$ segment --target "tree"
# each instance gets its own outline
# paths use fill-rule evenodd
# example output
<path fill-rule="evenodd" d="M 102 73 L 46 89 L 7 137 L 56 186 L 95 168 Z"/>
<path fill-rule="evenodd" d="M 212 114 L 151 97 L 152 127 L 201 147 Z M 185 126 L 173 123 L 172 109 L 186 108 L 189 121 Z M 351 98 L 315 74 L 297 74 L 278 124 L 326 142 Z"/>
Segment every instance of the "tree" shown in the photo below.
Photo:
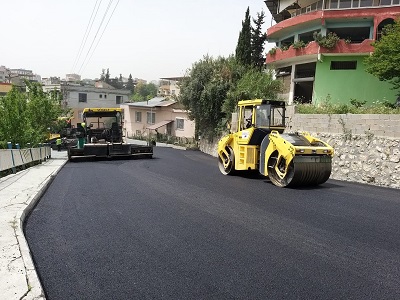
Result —
<path fill-rule="evenodd" d="M 252 65 L 257 68 L 261 70 L 265 63 L 264 50 L 264 45 L 267 39 L 266 34 L 262 30 L 262 26 L 264 23 L 264 19 L 265 15 L 263 11 L 261 13 L 257 13 L 257 19 L 253 19 L 254 27 L 251 27 L 251 51 Z"/>
<path fill-rule="evenodd" d="M 273 79 L 272 74 L 263 72 L 257 69 L 247 67 L 238 62 L 233 56 L 226 58 L 221 57 L 214 59 L 206 55 L 203 59 L 193 64 L 192 68 L 189 73 L 182 81 L 180 85 L 180 90 L 179 101 L 189 113 L 189 118 L 195 120 L 196 128 L 196 136 L 201 135 L 210 139 L 220 134 L 220 132 L 226 129 L 226 125 L 230 120 L 231 114 L 236 108 L 237 102 L 241 100 L 259 98 L 269 98 L 273 99 L 277 97 L 277 93 L 281 90 L 281 83 Z"/>
<path fill-rule="evenodd" d="M 60 99 L 56 97 L 52 97 L 51 94 L 44 92 L 41 85 L 37 83 L 33 83 L 26 81 L 27 89 L 28 89 L 27 96 L 27 104 L 29 124 L 32 131 L 31 139 L 31 143 L 36 144 L 46 141 L 50 129 L 57 120 L 58 117 L 61 116 L 62 111 L 61 106 Z"/>
<path fill-rule="evenodd" d="M 246 66 L 250 66 L 252 62 L 252 57 L 251 59 L 252 54 L 251 39 L 251 29 L 250 18 L 249 7 L 248 7 L 245 14 L 245 18 L 242 22 L 242 28 L 239 34 L 238 42 L 236 48 L 235 54 L 237 61 Z"/>
<path fill-rule="evenodd" d="M 2 117 L 0 119 L 0 141 L 12 142 L 14 144 L 18 143 L 24 148 L 28 143 L 35 145 L 46 141 L 49 130 L 54 124 L 62 112 L 59 96 L 55 93 L 47 93 L 43 92 L 41 85 L 37 83 L 25 82 L 28 92 L 24 93 L 15 87 L 5 96 L 0 99 L 0 113 Z"/>
<path fill-rule="evenodd" d="M 135 90 L 135 92 L 132 98 L 134 102 L 142 101 L 146 101 L 150 99 L 155 97 L 157 94 L 158 89 L 156 85 L 152 83 L 147 84 L 142 82 L 140 82 L 136 85 Z"/>
<path fill-rule="evenodd" d="M 366 58 L 366 71 L 371 74 L 377 77 L 382 81 L 388 81 L 393 85 L 393 89 L 398 90 L 398 96 L 400 96 L 400 19 L 392 25 L 387 25 L 384 29 L 384 31 L 380 40 L 373 43 L 375 49 L 372 55 Z"/>
<path fill-rule="evenodd" d="M 222 110 L 222 106 L 227 96 L 228 91 L 241 76 L 240 71 L 244 69 L 242 65 L 238 63 L 233 56 L 227 58 L 219 57 L 215 59 L 209 56 L 204 56 L 201 60 L 193 64 L 189 74 L 181 81 L 180 88 L 179 101 L 189 112 L 189 118 L 195 120 L 196 128 L 196 136 L 201 135 L 210 138 L 216 136 L 223 126 L 225 115 Z"/>
<path fill-rule="evenodd" d="M 116 78 L 110 79 L 109 84 L 113 87 L 117 89 L 123 89 L 124 87 L 122 81 L 120 81 L 118 77 L 114 77 Z"/>
<path fill-rule="evenodd" d="M 101 81 L 105 81 L 105 69 L 102 69 L 102 74 L 101 72 L 100 79 Z"/>
<path fill-rule="evenodd" d="M 27 105 L 27 101 L 23 93 L 22 93 L 14 85 L 11 90 L 5 96 L 0 98 L 0 113 L 2 117 L 0 119 L 0 141 L 4 142 L 11 142 L 14 144 L 18 143 L 22 146 L 26 145 L 29 141 L 29 137 L 30 133 L 29 127 Z"/>
<path fill-rule="evenodd" d="M 128 83 L 127 81 L 126 89 L 130 91 L 133 95 L 134 91 L 134 87 L 135 88 L 133 80 L 131 73 L 128 78 Z"/>
<path fill-rule="evenodd" d="M 105 79 L 104 79 L 106 83 L 110 83 L 110 75 L 108 67 L 107 69 L 107 73 L 106 71 Z"/>
<path fill-rule="evenodd" d="M 237 83 L 234 88 L 231 89 L 225 102 L 223 106 L 223 111 L 227 113 L 228 115 L 234 111 L 239 100 L 250 99 L 276 99 L 278 93 L 282 91 L 282 83 L 278 80 L 274 80 L 272 72 L 262 72 L 256 68 L 254 69 L 249 69 L 242 77 Z"/>

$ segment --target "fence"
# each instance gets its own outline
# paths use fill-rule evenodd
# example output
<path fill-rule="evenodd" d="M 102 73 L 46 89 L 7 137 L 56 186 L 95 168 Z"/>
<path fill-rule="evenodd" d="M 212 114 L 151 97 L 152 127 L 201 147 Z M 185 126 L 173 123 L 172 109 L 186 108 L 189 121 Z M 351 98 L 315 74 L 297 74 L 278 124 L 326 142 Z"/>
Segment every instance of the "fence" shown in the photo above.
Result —
<path fill-rule="evenodd" d="M 50 146 L 44 146 L 36 148 L 14 149 L 0 149 L 0 172 L 5 171 L 11 169 L 14 174 L 18 166 L 23 168 L 27 165 L 34 162 L 40 162 L 45 160 L 51 156 L 51 150 Z"/>

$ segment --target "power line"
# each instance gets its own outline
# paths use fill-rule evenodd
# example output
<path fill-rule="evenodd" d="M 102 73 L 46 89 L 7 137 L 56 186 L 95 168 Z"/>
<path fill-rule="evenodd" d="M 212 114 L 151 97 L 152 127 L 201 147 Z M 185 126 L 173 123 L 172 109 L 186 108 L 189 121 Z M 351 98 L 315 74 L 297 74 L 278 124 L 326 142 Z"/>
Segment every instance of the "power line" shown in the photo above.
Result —
<path fill-rule="evenodd" d="M 88 37 L 95 19 L 97 15 L 97 13 L 101 4 L 102 0 L 100 0 L 99 5 L 96 10 L 96 5 L 97 7 L 98 0 L 96 0 L 96 2 L 93 9 L 84 35 L 76 57 L 72 68 L 72 74 L 75 69 L 76 65 L 78 62 L 80 58 L 82 52 L 84 48 Z M 95 13 L 94 18 L 93 15 L 94 11 Z M 92 18 L 93 16 L 93 20 Z"/>
<path fill-rule="evenodd" d="M 101 39 L 110 21 L 113 15 L 115 10 L 118 5 L 120 0 L 118 0 L 117 3 L 114 8 L 104 28 L 100 36 L 100 37 L 97 42 L 85 66 L 82 70 L 83 71 L 86 67 L 91 59 L 98 46 Z"/>
<path fill-rule="evenodd" d="M 86 61 L 94 43 L 96 39 L 98 33 L 102 25 L 110 7 L 113 1 L 114 0 L 110 0 L 110 1 L 105 12 L 94 37 L 87 53 L 78 72 L 79 73 L 80 73 L 82 68 Z"/>

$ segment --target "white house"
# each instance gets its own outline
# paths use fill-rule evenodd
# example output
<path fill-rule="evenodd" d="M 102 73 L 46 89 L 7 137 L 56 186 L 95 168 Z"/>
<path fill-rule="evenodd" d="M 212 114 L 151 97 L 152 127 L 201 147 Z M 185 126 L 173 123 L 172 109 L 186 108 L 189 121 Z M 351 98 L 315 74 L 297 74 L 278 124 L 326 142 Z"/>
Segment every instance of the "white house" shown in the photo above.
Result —
<path fill-rule="evenodd" d="M 129 101 L 130 91 L 126 90 L 110 88 L 111 87 L 103 88 L 66 84 L 61 84 L 60 88 L 63 98 L 63 105 L 72 109 L 74 118 L 71 124 L 75 126 L 82 121 L 82 112 L 84 108 L 107 107 L 112 107 L 119 108 L 121 104 Z"/>

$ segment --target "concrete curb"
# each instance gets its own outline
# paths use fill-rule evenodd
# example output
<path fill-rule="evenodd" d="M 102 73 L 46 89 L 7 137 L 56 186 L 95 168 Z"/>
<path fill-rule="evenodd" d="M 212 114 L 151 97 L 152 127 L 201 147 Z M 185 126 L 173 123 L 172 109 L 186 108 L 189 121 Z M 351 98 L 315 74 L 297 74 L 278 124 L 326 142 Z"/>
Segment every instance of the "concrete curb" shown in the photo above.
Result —
<path fill-rule="evenodd" d="M 187 148 L 185 147 L 165 143 L 157 142 L 155 147 L 167 147 L 176 149 L 181 150 L 187 150 Z M 143 140 L 139 140 L 127 138 L 126 141 L 129 143 L 140 145 L 146 145 L 148 144 L 147 141 Z"/>
<path fill-rule="evenodd" d="M 17 236 L 22 258 L 25 266 L 28 287 L 31 287 L 26 296 L 20 299 L 26 300 L 31 299 L 39 300 L 45 299 L 44 292 L 40 280 L 36 271 L 30 249 L 25 237 L 23 230 L 23 226 L 25 219 L 30 213 L 47 189 L 63 166 L 66 164 L 67 160 L 61 165 L 47 177 L 38 191 L 31 199 L 27 201 L 28 205 L 23 211 L 18 213 L 17 217 L 20 221 L 16 236 Z"/>
<path fill-rule="evenodd" d="M 60 153 L 56 159 L 51 158 L 38 165 L 9 176 L 3 177 L 0 183 L 0 203 L 2 208 L 0 211 L 0 224 L 1 228 L 0 237 L 0 283 L 4 299 L 45 300 L 44 292 L 34 265 L 33 259 L 23 231 L 23 226 L 25 219 L 35 206 L 55 177 L 67 161 L 66 153 Z"/>

